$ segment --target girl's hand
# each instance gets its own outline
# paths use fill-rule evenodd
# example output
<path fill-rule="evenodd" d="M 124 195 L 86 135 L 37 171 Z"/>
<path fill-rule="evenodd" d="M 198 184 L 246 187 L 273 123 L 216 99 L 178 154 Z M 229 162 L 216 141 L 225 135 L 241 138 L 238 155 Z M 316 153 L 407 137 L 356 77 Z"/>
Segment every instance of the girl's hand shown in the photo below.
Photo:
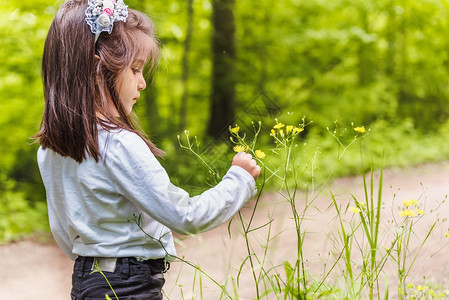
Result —
<path fill-rule="evenodd" d="M 256 181 L 259 176 L 261 171 L 260 166 L 258 166 L 256 161 L 252 158 L 252 155 L 244 152 L 240 152 L 235 155 L 233 159 L 232 164 L 240 167 L 246 170 Z"/>

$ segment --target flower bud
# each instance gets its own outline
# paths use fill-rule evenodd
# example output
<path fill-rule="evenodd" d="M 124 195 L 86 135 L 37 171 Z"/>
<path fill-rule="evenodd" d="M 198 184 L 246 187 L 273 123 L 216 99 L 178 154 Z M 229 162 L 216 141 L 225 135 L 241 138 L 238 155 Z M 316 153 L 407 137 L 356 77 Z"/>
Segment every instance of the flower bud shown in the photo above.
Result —
<path fill-rule="evenodd" d="M 109 8 L 106 8 L 102 11 L 105 11 L 103 12 L 109 16 L 112 16 L 113 14 L 113 10 Z"/>
<path fill-rule="evenodd" d="M 100 15 L 97 20 L 98 24 L 103 27 L 107 27 L 111 24 L 109 16 L 106 14 L 104 13 Z"/>

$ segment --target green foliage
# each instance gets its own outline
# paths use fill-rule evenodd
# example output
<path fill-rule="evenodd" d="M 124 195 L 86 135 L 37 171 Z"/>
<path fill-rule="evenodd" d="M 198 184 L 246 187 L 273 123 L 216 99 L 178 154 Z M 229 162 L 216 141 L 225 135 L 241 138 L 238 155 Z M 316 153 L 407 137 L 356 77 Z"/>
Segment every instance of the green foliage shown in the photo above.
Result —
<path fill-rule="evenodd" d="M 45 202 L 45 196 L 37 167 L 35 156 L 37 147 L 31 145 L 30 136 L 36 133 L 39 124 L 43 106 L 43 100 L 40 73 L 40 63 L 42 54 L 43 44 L 52 15 L 53 10 L 46 1 L 3 1 L 0 5 L 0 38 L 2 45 L 0 52 L 0 58 L 2 62 L 0 66 L 0 135 L 0 176 L 1 180 L 0 187 L 0 242 L 8 241 L 38 231 L 47 231 L 48 225 Z"/>
<path fill-rule="evenodd" d="M 262 0 L 258 1 L 237 1 L 235 9 L 236 24 L 237 118 L 235 122 L 243 128 L 251 128 L 250 120 L 262 121 L 263 126 L 269 126 L 275 117 L 289 120 L 289 124 L 300 124 L 303 116 L 314 121 L 298 142 L 299 146 L 307 143 L 302 158 L 315 165 L 315 180 L 324 181 L 331 168 L 335 177 L 360 172 L 354 162 L 359 153 L 353 146 L 340 160 L 336 159 L 336 146 L 326 127 L 333 129 L 335 120 L 346 131 L 351 123 L 372 129 L 364 147 L 370 148 L 367 159 L 375 161 L 385 152 L 385 166 L 403 166 L 448 158 L 449 117 L 449 42 L 447 37 L 449 2 L 445 0 L 406 1 L 402 0 L 332 1 L 275 1 Z M 187 81 L 188 93 L 186 127 L 193 136 L 203 137 L 209 117 L 209 104 L 211 68 L 211 20 L 212 6 L 210 0 L 194 0 L 193 31 L 190 53 L 183 53 L 187 24 L 187 1 L 175 0 L 164 1 L 128 0 L 129 7 L 145 11 L 154 21 L 162 46 L 160 68 L 135 108 L 143 125 L 153 140 L 169 154 L 163 163 L 174 182 L 194 192 L 208 188 L 202 183 L 212 181 L 208 172 L 191 172 L 198 164 L 177 147 L 182 93 L 185 89 L 182 79 L 182 59 L 185 54 L 190 64 L 190 75 Z M 0 188 L 0 198 L 3 202 L 12 193 L 33 207 L 38 202 L 43 202 L 45 197 L 35 160 L 37 145 L 30 146 L 30 137 L 37 132 L 43 108 L 43 97 L 40 74 L 40 67 L 43 45 L 49 25 L 60 2 L 45 0 L 5 1 L 0 3 L 0 58 L 2 62 L 0 68 L 0 177 L 15 183 L 11 189 Z M 204 141 L 205 156 L 210 155 L 225 169 L 233 155 L 225 132 L 220 141 Z M 261 136 L 259 140 L 263 151 L 269 152 L 269 136 Z M 312 174 L 304 174 L 305 183 Z"/>
<path fill-rule="evenodd" d="M 4 177 L 6 176 L 0 176 L 1 182 L 0 186 L 1 190 L 0 205 L 0 243 L 7 242 L 29 235 L 36 232 L 44 232 L 48 229 L 47 209 L 44 202 L 36 202 L 33 206 L 26 199 L 25 191 L 18 191 L 15 187 L 15 182 Z"/>

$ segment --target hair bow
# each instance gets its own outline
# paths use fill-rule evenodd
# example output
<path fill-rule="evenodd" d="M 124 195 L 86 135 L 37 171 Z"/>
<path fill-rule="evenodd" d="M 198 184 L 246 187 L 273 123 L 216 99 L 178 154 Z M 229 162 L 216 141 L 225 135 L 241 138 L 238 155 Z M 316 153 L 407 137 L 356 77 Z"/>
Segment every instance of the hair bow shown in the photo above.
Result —
<path fill-rule="evenodd" d="M 88 6 L 85 12 L 87 24 L 91 27 L 91 31 L 95 34 L 95 42 L 98 40 L 99 36 L 103 31 L 111 33 L 113 28 L 114 22 L 118 21 L 122 21 L 126 22 L 128 15 L 128 6 L 124 4 L 123 0 L 88 0 Z"/>

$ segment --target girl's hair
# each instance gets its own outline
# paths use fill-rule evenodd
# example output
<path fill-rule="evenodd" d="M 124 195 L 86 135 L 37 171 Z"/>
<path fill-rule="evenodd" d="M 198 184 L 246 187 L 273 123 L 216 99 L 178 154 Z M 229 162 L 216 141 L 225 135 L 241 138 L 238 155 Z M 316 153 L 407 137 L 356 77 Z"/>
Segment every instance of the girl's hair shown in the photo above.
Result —
<path fill-rule="evenodd" d="M 130 67 L 134 60 L 143 56 L 149 61 L 150 71 L 157 64 L 159 49 L 152 22 L 145 14 L 129 9 L 126 22 L 119 21 L 115 23 L 111 34 L 102 33 L 95 44 L 95 37 L 85 20 L 86 0 L 68 0 L 61 6 L 52 23 L 45 42 L 42 65 L 45 103 L 44 113 L 39 133 L 35 137 L 43 148 L 49 148 L 63 156 L 68 156 L 79 162 L 89 156 L 98 161 L 100 154 L 98 144 L 98 123 L 107 130 L 116 129 L 125 129 L 136 133 L 144 140 L 154 155 L 163 157 L 163 151 L 159 149 L 142 133 L 138 132 L 132 119 L 133 115 L 128 115 L 119 98 L 117 88 L 124 70 Z M 112 115 L 107 108 L 111 100 L 119 114 L 119 119 Z"/>

